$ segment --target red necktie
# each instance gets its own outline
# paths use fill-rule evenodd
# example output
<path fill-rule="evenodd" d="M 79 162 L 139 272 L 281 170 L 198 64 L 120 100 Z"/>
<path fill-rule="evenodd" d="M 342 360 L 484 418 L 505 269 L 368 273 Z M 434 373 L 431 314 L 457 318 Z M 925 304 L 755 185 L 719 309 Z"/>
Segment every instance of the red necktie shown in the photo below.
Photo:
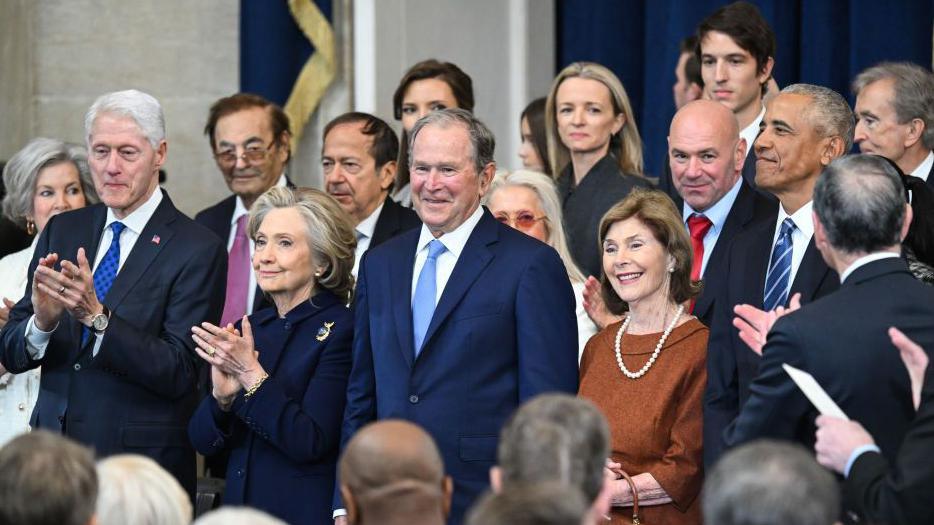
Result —
<path fill-rule="evenodd" d="M 247 304 L 251 267 L 249 241 L 246 230 L 249 215 L 245 214 L 238 218 L 236 225 L 236 230 L 233 244 L 230 251 L 228 261 L 227 284 L 225 305 L 221 321 L 222 327 L 240 320 L 247 312 Z"/>
<path fill-rule="evenodd" d="M 704 246 L 703 239 L 713 224 L 705 215 L 693 214 L 687 221 L 691 239 L 693 255 L 691 274 L 691 279 L 696 281 L 700 279 L 704 253 Z"/>

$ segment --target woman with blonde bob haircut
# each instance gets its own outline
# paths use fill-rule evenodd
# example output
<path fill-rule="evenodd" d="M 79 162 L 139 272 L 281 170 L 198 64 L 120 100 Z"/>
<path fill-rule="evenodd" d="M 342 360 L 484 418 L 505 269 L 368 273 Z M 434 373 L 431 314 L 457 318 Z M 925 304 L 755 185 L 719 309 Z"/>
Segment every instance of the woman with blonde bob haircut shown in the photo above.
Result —
<path fill-rule="evenodd" d="M 670 199 L 660 191 L 637 189 L 606 213 L 598 230 L 603 252 L 602 290 L 608 307 L 615 315 L 625 313 L 623 320 L 609 325 L 589 341 L 582 357 L 579 395 L 594 402 L 606 416 L 611 430 L 611 456 L 608 468 L 613 478 L 611 491 L 614 523 L 629 517 L 625 507 L 632 506 L 632 491 L 621 472 L 632 475 L 641 505 L 640 516 L 646 523 L 700 525 L 701 520 L 699 496 L 702 480 L 702 402 L 706 379 L 706 354 L 708 330 L 700 321 L 686 312 L 687 303 L 698 294 L 701 285 L 690 278 L 692 255 L 690 240 L 679 213 Z"/>
<path fill-rule="evenodd" d="M 519 170 L 511 172 L 502 171 L 496 174 L 484 201 L 496 219 L 545 243 L 555 249 L 565 266 L 575 294 L 576 310 L 578 326 L 579 356 L 588 340 L 598 329 L 588 316 L 583 306 L 583 293 L 585 278 L 575 264 L 568 248 L 566 237 L 562 224 L 562 214 L 560 202 L 552 179 L 545 174 L 533 171 Z"/>
<path fill-rule="evenodd" d="M 570 248 L 576 262 L 586 275 L 600 275 L 600 262 L 596 234 L 600 218 L 611 206 L 625 198 L 634 187 L 651 187 L 643 175 L 642 143 L 626 91 L 619 79 L 608 69 L 598 64 L 587 62 L 575 62 L 563 69 L 554 80 L 546 104 L 547 139 L 549 160 L 556 176 L 558 193 L 562 202 Z"/>
<path fill-rule="evenodd" d="M 198 355 L 211 365 L 212 395 L 203 399 L 188 428 L 194 448 L 207 457 L 229 450 L 224 504 L 253 506 L 289 523 L 332 524 L 331 506 L 348 377 L 350 373 L 353 317 L 347 307 L 354 284 L 351 274 L 356 241 L 351 219 L 334 199 L 317 189 L 274 187 L 259 197 L 251 209 L 249 232 L 254 241 L 253 265 L 258 284 L 276 305 L 256 312 L 234 325 L 220 327 L 206 322 L 192 329 Z"/>
<path fill-rule="evenodd" d="M 193 511 L 188 495 L 175 478 L 153 460 L 147 457 L 133 454 L 122 454 L 109 457 L 98 462 L 96 469 L 99 480 L 99 491 L 96 510 L 96 525 L 121 525 L 125 524 L 152 525 L 186 525 L 191 522 Z"/>

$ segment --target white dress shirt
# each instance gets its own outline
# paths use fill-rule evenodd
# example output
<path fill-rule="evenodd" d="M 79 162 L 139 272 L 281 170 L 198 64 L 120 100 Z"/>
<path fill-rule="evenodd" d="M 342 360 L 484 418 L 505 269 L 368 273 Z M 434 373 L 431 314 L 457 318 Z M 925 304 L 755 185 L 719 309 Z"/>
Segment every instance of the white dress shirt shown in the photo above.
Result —
<path fill-rule="evenodd" d="M 446 233 L 437 238 L 447 249 L 438 256 L 436 264 L 436 296 L 435 303 L 437 304 L 471 233 L 479 222 L 483 214 L 483 207 L 478 205 L 477 209 L 459 226 L 452 232 Z M 414 300 L 416 286 L 420 272 L 426 261 L 428 252 L 427 244 L 435 238 L 427 227 L 423 223 L 417 246 L 412 282 L 412 300 Z"/>
<path fill-rule="evenodd" d="M 162 190 L 157 187 L 150 198 L 134 211 L 121 220 L 116 217 L 112 209 L 108 209 L 103 231 L 92 268 L 92 275 L 106 254 L 113 240 L 113 233 L 109 226 L 114 222 L 118 221 L 126 225 L 120 235 L 120 254 L 117 273 L 121 270 L 146 225 L 163 199 Z M 44 332 L 35 327 L 35 314 L 28 321 L 25 335 L 27 344 L 27 350 L 33 359 L 40 359 L 44 356 L 45 350 L 53 332 L 57 329 L 58 325 L 49 332 Z M 95 339 L 92 356 L 96 356 L 98 352 L 104 336 L 94 333 Z M 157 242 L 154 239 L 146 242 Z"/>
<path fill-rule="evenodd" d="M 893 252 L 884 251 L 882 252 L 877 252 L 866 255 L 855 260 L 841 273 L 840 278 L 841 284 L 857 269 L 869 263 L 879 260 L 890 258 L 895 258 L 900 257 L 900 254 Z"/>
<path fill-rule="evenodd" d="M 794 282 L 796 275 L 804 256 L 808 244 L 813 236 L 814 228 L 812 216 L 812 208 L 813 202 L 809 201 L 798 210 L 790 216 L 796 227 L 792 234 L 792 257 L 791 270 L 789 276 L 789 290 Z M 779 236 L 782 222 L 789 216 L 780 204 L 770 252 L 774 248 Z"/>
<path fill-rule="evenodd" d="M 746 155 L 747 157 L 752 154 L 754 142 L 759 133 L 760 124 L 764 117 L 765 109 L 764 105 L 758 116 L 747 126 L 741 130 L 739 136 L 746 140 Z"/>
<path fill-rule="evenodd" d="M 924 161 L 909 174 L 910 175 L 921 179 L 927 181 L 932 168 L 934 165 L 934 151 L 930 151 Z"/>
<path fill-rule="evenodd" d="M 372 213 L 355 227 L 355 232 L 357 239 L 354 264 L 352 270 L 352 275 L 356 278 L 358 274 L 359 265 L 363 256 L 370 246 L 374 231 L 384 205 L 382 202 Z"/>
<path fill-rule="evenodd" d="M 700 275 L 703 277 L 711 254 L 713 251 L 734 203 L 737 197 L 743 183 L 743 179 L 740 175 L 732 188 L 715 204 L 703 212 L 696 212 L 685 200 L 682 212 L 686 229 L 690 232 L 687 223 L 688 219 L 695 213 L 701 214 L 708 218 L 712 224 L 703 239 L 704 250 L 703 255 Z"/>
<path fill-rule="evenodd" d="M 227 249 L 228 255 L 233 247 L 236 236 L 237 221 L 240 217 L 249 213 L 241 197 L 237 196 L 235 200 L 235 208 L 231 218 L 231 225 L 228 238 Z M 247 314 L 252 313 L 254 304 L 257 283 L 255 274 L 251 267 L 249 274 L 249 286 L 247 300 Z M 287 184 L 287 178 L 283 172 L 274 187 L 285 187 Z M 247 231 L 251 261 L 255 248 L 254 242 Z"/>

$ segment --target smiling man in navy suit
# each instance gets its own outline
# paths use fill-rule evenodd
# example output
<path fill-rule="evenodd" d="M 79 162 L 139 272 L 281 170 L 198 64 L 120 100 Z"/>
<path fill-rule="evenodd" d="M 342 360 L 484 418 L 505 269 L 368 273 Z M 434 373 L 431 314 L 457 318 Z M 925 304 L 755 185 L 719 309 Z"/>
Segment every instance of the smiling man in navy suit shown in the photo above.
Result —
<path fill-rule="evenodd" d="M 369 420 L 391 418 L 409 419 L 427 430 L 437 443 L 455 487 L 450 523 L 459 524 L 472 501 L 488 486 L 488 470 L 495 463 L 498 434 L 505 420 L 525 400 L 545 391 L 577 392 L 577 337 L 573 295 L 563 264 L 554 249 L 498 222 L 480 203 L 494 173 L 494 139 L 488 128 L 466 111 L 448 108 L 423 117 L 411 131 L 410 167 L 414 205 L 423 225 L 368 251 L 361 262 L 355 307 L 354 361 L 349 386 L 343 433 L 344 443 Z"/>
<path fill-rule="evenodd" d="M 198 402 L 197 385 L 198 360 L 189 331 L 192 326 L 219 318 L 223 304 L 226 257 L 220 239 L 179 212 L 158 184 L 158 172 L 167 154 L 164 118 L 159 101 L 147 94 L 133 90 L 106 94 L 93 103 L 85 119 L 89 166 L 102 203 L 54 216 L 41 233 L 29 271 L 31 291 L 11 311 L 9 321 L 0 336 L 3 365 L 14 374 L 42 366 L 40 393 L 32 417 L 32 426 L 59 433 L 94 448 L 99 457 L 122 453 L 135 453 L 149 456 L 174 475 L 193 498 L 195 487 L 195 455 L 187 435 L 187 424 Z"/>

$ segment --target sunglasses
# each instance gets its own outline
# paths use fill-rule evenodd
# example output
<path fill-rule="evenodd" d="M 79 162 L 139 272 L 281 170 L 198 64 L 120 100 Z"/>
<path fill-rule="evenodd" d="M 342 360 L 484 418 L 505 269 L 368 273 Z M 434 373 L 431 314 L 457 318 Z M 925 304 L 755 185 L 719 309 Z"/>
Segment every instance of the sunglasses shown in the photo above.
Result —
<path fill-rule="evenodd" d="M 530 212 L 520 212 L 513 217 L 505 213 L 498 213 L 494 216 L 497 220 L 514 228 L 524 230 L 530 229 L 539 221 L 548 219 L 546 216 L 536 217 Z"/>

